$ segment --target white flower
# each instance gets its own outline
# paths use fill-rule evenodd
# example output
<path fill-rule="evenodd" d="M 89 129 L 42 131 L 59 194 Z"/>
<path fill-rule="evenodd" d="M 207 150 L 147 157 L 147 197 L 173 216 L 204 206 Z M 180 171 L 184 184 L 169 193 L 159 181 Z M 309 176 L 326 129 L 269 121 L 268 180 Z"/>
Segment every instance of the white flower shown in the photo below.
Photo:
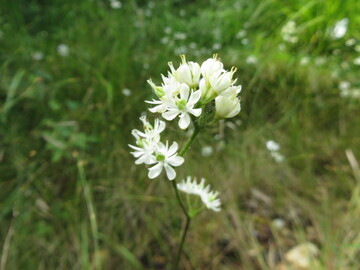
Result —
<path fill-rule="evenodd" d="M 203 62 L 201 66 L 201 73 L 205 80 L 209 80 L 212 75 L 217 72 L 223 70 L 223 64 L 219 61 L 216 59 L 217 55 L 214 55 L 213 58 L 210 58 Z"/>
<path fill-rule="evenodd" d="M 179 120 L 178 124 L 181 129 L 186 129 L 190 124 L 191 121 L 189 113 L 197 117 L 199 117 L 203 109 L 199 108 L 194 108 L 195 105 L 199 100 L 201 96 L 201 91 L 199 90 L 190 93 L 189 86 L 185 85 L 187 87 L 182 87 L 180 90 L 180 98 L 176 97 L 174 99 L 175 102 L 171 103 L 169 100 L 167 103 L 168 104 L 166 112 L 162 113 L 162 115 L 166 120 L 170 121 L 179 116 Z"/>
<path fill-rule="evenodd" d="M 160 119 L 155 119 L 153 126 L 147 121 L 145 116 L 140 117 L 140 119 L 143 123 L 144 127 L 144 132 L 134 129 L 131 134 L 136 138 L 136 146 L 130 145 L 128 146 L 136 151 L 130 153 L 137 159 L 134 164 L 140 164 L 144 163 L 147 164 L 151 164 L 155 162 L 155 156 L 153 155 L 160 140 L 160 134 L 165 128 L 165 122 L 158 120 Z"/>
<path fill-rule="evenodd" d="M 64 44 L 60 44 L 59 46 L 58 44 L 57 50 L 58 54 L 64 57 L 68 56 L 69 52 L 69 48 L 68 45 Z"/>
<path fill-rule="evenodd" d="M 341 91 L 347 90 L 350 89 L 351 85 L 350 82 L 346 81 L 342 81 L 338 84 L 340 85 L 338 86 Z"/>
<path fill-rule="evenodd" d="M 169 180 L 175 179 L 176 173 L 172 166 L 175 167 L 182 165 L 184 161 L 184 158 L 177 155 L 178 145 L 175 141 L 169 148 L 167 141 L 165 146 L 163 143 L 159 142 L 155 150 L 155 160 L 150 164 L 157 164 L 149 169 L 148 178 L 153 179 L 160 175 L 164 167 L 167 176 Z"/>
<path fill-rule="evenodd" d="M 310 57 L 306 56 L 302 57 L 300 61 L 300 65 L 302 65 L 303 66 L 308 64 L 310 60 Z"/>
<path fill-rule="evenodd" d="M 37 51 L 32 54 L 32 58 L 37 61 L 39 61 L 43 59 L 44 55 L 41 51 Z"/>
<path fill-rule="evenodd" d="M 353 38 L 350 39 L 345 42 L 346 47 L 347 46 L 352 46 L 356 44 L 356 40 Z"/>
<path fill-rule="evenodd" d="M 186 60 L 185 55 L 181 55 L 182 63 L 176 71 L 170 61 L 169 66 L 172 72 L 172 74 L 179 82 L 188 84 L 190 88 L 197 87 L 199 82 L 200 76 L 200 67 L 198 63 L 192 62 L 186 62 Z"/>
<path fill-rule="evenodd" d="M 282 36 L 284 40 L 291 43 L 295 43 L 298 41 L 298 37 L 296 35 L 295 37 L 296 31 L 296 23 L 293 21 L 289 21 L 283 26 L 281 30 Z"/>
<path fill-rule="evenodd" d="M 246 58 L 246 63 L 249 64 L 256 64 L 258 61 L 257 57 L 253 55 L 251 55 Z"/>
<path fill-rule="evenodd" d="M 125 96 L 131 96 L 132 92 L 130 89 L 125 88 L 122 90 L 122 94 Z"/>
<path fill-rule="evenodd" d="M 241 110 L 240 101 L 237 97 L 233 98 L 224 96 L 219 96 L 215 98 L 215 106 L 216 110 L 215 114 L 216 118 L 220 119 L 227 118 L 231 118 L 238 114 Z"/>
<path fill-rule="evenodd" d="M 211 88 L 218 94 L 219 94 L 234 84 L 237 81 L 232 79 L 233 75 L 236 71 L 236 68 L 232 68 L 231 71 L 220 70 L 214 73 L 210 76 L 209 81 Z"/>
<path fill-rule="evenodd" d="M 336 23 L 332 31 L 331 36 L 335 39 L 339 39 L 343 37 L 346 34 L 348 26 L 349 20 L 346 18 L 344 18 Z"/>
<path fill-rule="evenodd" d="M 210 146 L 204 146 L 203 148 L 202 146 L 201 152 L 202 156 L 207 157 L 211 156 L 213 153 L 213 148 Z"/>
<path fill-rule="evenodd" d="M 210 185 L 209 185 L 205 187 L 205 180 L 206 179 L 202 178 L 200 183 L 198 184 L 195 177 L 193 182 L 190 176 L 188 176 L 186 181 L 184 180 L 177 184 L 177 188 L 181 191 L 185 193 L 199 196 L 207 208 L 217 212 L 221 210 L 221 203 L 219 198 L 218 197 L 218 192 L 211 191 L 210 189 Z"/>
<path fill-rule="evenodd" d="M 135 162 L 135 164 L 151 164 L 155 161 L 155 157 L 153 156 L 155 145 L 148 141 L 144 140 L 139 142 L 140 147 L 138 146 L 129 145 L 134 151 L 130 153 L 137 159 Z M 134 132 L 133 135 L 135 134 Z"/>
<path fill-rule="evenodd" d="M 270 140 L 266 142 L 266 147 L 268 150 L 273 152 L 274 151 L 279 151 L 280 149 L 280 145 L 274 141 L 272 140 Z"/>
<path fill-rule="evenodd" d="M 353 63 L 356 65 L 360 65 L 360 57 L 358 57 L 354 59 Z"/>
<path fill-rule="evenodd" d="M 283 155 L 278 152 L 274 152 L 276 151 L 272 152 L 271 151 L 271 155 L 277 163 L 279 163 L 283 162 L 285 158 L 284 157 Z"/>
<path fill-rule="evenodd" d="M 110 6 L 114 9 L 120 9 L 122 7 L 122 3 L 120 1 L 116 0 L 110 0 Z"/>
<path fill-rule="evenodd" d="M 241 30 L 236 34 L 235 38 L 240 39 L 245 37 L 247 33 L 246 30 Z"/>

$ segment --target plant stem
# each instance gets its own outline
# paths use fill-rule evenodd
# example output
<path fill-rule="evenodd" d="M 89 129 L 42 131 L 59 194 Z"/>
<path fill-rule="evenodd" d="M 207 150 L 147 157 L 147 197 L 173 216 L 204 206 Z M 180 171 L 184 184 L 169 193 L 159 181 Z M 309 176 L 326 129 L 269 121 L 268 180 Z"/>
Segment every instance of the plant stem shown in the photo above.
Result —
<path fill-rule="evenodd" d="M 175 269 L 178 269 L 178 267 L 182 252 L 187 233 L 188 232 L 191 220 L 191 217 L 188 212 L 179 194 L 175 181 L 171 181 L 179 204 L 182 209 L 183 212 L 186 217 L 186 224 L 181 237 L 181 240 L 177 254 L 175 262 Z M 194 124 L 194 130 L 192 134 L 188 140 L 179 152 L 179 156 L 183 156 L 187 151 L 195 139 L 200 129 L 200 128 L 195 122 Z"/>
<path fill-rule="evenodd" d="M 189 215 L 183 202 L 180 196 L 177 188 L 176 183 L 175 181 L 171 181 L 177 198 L 179 204 L 182 209 L 183 212 L 188 219 Z"/>
<path fill-rule="evenodd" d="M 183 156 L 186 153 L 190 146 L 193 142 L 197 135 L 200 129 L 200 128 L 195 122 L 194 124 L 194 130 L 192 134 L 188 140 L 179 152 L 179 156 Z"/>
<path fill-rule="evenodd" d="M 191 220 L 190 216 L 187 215 L 186 218 L 186 224 L 182 235 L 180 244 L 177 255 L 175 263 L 175 269 L 178 269 L 178 265 L 181 257 L 181 252 L 182 254 L 183 247 L 186 237 L 190 224 Z"/>

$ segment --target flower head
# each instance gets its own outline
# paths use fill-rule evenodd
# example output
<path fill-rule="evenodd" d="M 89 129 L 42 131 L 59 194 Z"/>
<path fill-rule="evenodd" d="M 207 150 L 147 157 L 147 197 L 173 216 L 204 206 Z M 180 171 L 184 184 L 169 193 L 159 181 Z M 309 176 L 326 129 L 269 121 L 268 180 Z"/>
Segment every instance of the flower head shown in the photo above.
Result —
<path fill-rule="evenodd" d="M 170 61 L 169 66 L 172 72 L 172 74 L 178 81 L 182 83 L 186 83 L 189 87 L 193 88 L 198 86 L 199 81 L 200 77 L 200 66 L 198 63 L 192 62 L 186 62 L 186 60 L 185 55 L 181 55 L 182 62 L 178 69 L 176 71 L 171 62 Z"/>
<path fill-rule="evenodd" d="M 151 179 L 155 178 L 160 175 L 164 167 L 167 176 L 169 180 L 173 180 L 176 176 L 176 171 L 171 167 L 176 167 L 182 165 L 184 161 L 184 158 L 177 155 L 178 145 L 175 141 L 169 148 L 167 141 L 165 146 L 163 143 L 159 142 L 155 150 L 154 154 L 155 158 L 150 164 L 156 164 L 149 169 L 148 177 Z"/>
<path fill-rule="evenodd" d="M 219 198 L 218 197 L 218 192 L 211 191 L 210 189 L 210 185 L 205 186 L 205 180 L 206 179 L 202 178 L 200 183 L 197 183 L 196 179 L 195 177 L 193 182 L 190 176 L 188 176 L 186 180 L 187 181 L 183 180 L 181 182 L 177 184 L 177 188 L 181 191 L 185 193 L 199 196 L 207 208 L 217 212 L 221 210 L 221 203 Z"/>
<path fill-rule="evenodd" d="M 203 62 L 201 66 L 201 73 L 205 80 L 209 80 L 212 75 L 216 72 L 223 70 L 223 65 L 220 61 L 216 59 L 217 57 L 216 53 L 213 57 L 214 58 L 210 58 Z"/>

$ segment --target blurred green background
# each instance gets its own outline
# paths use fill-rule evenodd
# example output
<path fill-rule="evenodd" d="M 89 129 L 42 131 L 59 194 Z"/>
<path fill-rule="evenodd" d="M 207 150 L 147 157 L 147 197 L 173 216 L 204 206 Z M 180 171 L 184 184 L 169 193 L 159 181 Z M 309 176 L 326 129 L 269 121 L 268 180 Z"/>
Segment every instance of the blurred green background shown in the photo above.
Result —
<path fill-rule="evenodd" d="M 149 181 L 145 167 L 136 166 L 127 145 L 134 142 L 130 130 L 142 127 L 138 117 L 149 108 L 143 101 L 154 97 L 146 81 L 149 77 L 160 84 L 160 73 L 167 73 L 167 61 L 180 63 L 179 54 L 186 54 L 188 60 L 202 62 L 217 52 L 227 68 L 237 67 L 238 84 L 242 84 L 242 112 L 234 119 L 219 123 L 202 133 L 186 157 L 185 165 L 177 170 L 180 178 L 189 175 L 206 178 L 220 194 L 224 209 L 219 213 L 205 212 L 193 223 L 185 248 L 181 269 L 358 269 L 360 262 L 360 169 L 360 2 L 356 0 L 216 0 L 206 1 L 84 0 L 80 1 L 62 0 L 1 0 L 0 8 L 0 269 L 171 269 L 171 261 L 175 254 L 183 220 L 170 184 L 165 178 Z M 305 243 L 312 243 L 317 250 L 309 267 L 301 267 L 291 260 L 289 250 Z M 181 144 L 187 139 L 176 124 L 169 124 L 166 137 Z M 271 139 L 281 146 L 276 155 L 265 147 Z"/>

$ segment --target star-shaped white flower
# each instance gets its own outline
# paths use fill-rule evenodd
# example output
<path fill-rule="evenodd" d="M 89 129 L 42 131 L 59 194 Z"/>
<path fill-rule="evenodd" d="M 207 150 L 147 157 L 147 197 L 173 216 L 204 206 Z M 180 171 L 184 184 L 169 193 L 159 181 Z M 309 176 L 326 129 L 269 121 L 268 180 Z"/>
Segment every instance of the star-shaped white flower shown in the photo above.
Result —
<path fill-rule="evenodd" d="M 159 142 L 155 151 L 155 160 L 150 164 L 156 164 L 149 169 L 148 178 L 153 179 L 159 176 L 164 168 L 167 176 L 169 180 L 175 179 L 176 175 L 176 171 L 171 167 L 176 167 L 182 165 L 184 161 L 184 158 L 177 155 L 178 145 L 175 141 L 169 148 L 167 141 L 165 146 L 163 143 Z"/>
<path fill-rule="evenodd" d="M 203 109 L 199 108 L 193 108 L 199 100 L 201 96 L 201 91 L 199 90 L 190 93 L 190 89 L 187 85 L 183 84 L 183 86 L 180 90 L 180 97 L 175 97 L 173 103 L 169 103 L 169 105 L 166 112 L 162 113 L 163 118 L 170 121 L 179 116 L 179 120 L 178 124 L 181 129 L 186 129 L 190 125 L 191 119 L 189 114 L 199 117 Z"/>

